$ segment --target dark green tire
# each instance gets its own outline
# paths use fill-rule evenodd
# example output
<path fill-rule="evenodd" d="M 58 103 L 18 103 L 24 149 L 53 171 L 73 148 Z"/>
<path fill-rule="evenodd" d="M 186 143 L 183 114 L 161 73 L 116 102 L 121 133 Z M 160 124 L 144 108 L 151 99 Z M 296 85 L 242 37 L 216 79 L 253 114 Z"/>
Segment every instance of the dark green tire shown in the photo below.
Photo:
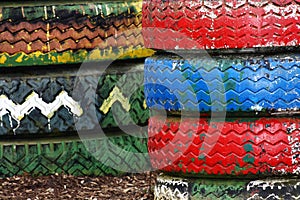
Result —
<path fill-rule="evenodd" d="M 147 143 L 146 139 L 133 137 L 126 135 L 119 135 L 115 136 L 110 136 L 106 138 L 93 138 L 83 141 L 82 141 L 77 137 L 37 139 L 19 140 L 12 141 L 10 140 L 0 142 L 0 177 L 5 177 L 28 174 L 33 176 L 46 175 L 58 173 L 59 174 L 63 173 L 78 176 L 88 175 L 90 176 L 113 175 L 120 175 L 126 172 L 132 172 L 141 171 L 149 166 L 149 164 L 147 156 L 131 156 L 138 154 L 147 153 Z M 106 149 L 111 149 L 117 147 L 124 150 L 122 155 L 120 151 L 109 151 Z M 92 149 L 96 149 L 96 151 L 89 151 Z"/>

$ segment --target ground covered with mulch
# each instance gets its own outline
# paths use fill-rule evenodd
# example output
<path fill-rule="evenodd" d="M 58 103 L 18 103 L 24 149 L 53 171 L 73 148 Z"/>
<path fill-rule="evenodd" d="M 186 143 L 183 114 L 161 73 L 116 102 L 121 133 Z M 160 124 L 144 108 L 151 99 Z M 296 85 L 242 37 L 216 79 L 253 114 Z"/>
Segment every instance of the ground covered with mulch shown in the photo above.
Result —
<path fill-rule="evenodd" d="M 97 177 L 77 177 L 66 175 L 55 175 L 39 177 L 21 176 L 0 179 L 0 199 L 25 199 L 29 200 L 42 199 L 89 199 L 91 200 L 108 199 L 116 200 L 121 199 L 137 199 L 142 200 L 149 199 L 153 199 L 153 188 L 155 183 L 156 175 L 157 174 L 148 172 L 141 174 L 131 174 L 118 177 L 109 176 Z"/>

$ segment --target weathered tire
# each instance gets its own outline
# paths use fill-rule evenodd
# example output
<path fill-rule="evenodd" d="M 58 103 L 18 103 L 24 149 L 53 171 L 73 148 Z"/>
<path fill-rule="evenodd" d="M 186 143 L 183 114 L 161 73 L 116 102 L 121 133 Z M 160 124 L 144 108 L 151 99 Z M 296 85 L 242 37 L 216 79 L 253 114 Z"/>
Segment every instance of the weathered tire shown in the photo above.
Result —
<path fill-rule="evenodd" d="M 298 19 L 300 16 L 300 0 L 270 0 L 260 1 L 254 0 L 230 1 L 226 2 L 221 0 L 211 1 L 206 0 L 197 2 L 188 0 L 173 1 L 155 0 L 144 0 L 143 7 L 143 27 L 145 28 L 143 33 L 146 47 L 158 49 L 211 49 L 246 48 L 287 46 L 298 46 L 300 43 L 300 28 Z"/>
<path fill-rule="evenodd" d="M 58 173 L 62 173 L 79 176 L 87 175 L 91 176 L 108 175 L 118 175 L 123 174 L 128 171 L 137 171 L 145 169 L 149 165 L 149 161 L 146 157 L 142 160 L 143 157 L 135 158 L 132 153 L 147 153 L 147 143 L 146 139 L 138 138 L 126 135 L 119 135 L 117 136 L 111 136 L 106 138 L 107 140 L 103 138 L 96 138 L 83 141 L 76 137 L 60 138 L 53 138 L 37 139 L 31 138 L 27 140 L 1 140 L 0 145 L 0 177 L 29 174 L 34 176 L 39 175 L 46 175 Z M 124 150 L 122 152 L 112 151 L 107 152 L 107 149 L 114 148 L 113 144 Z M 89 148 L 94 148 L 98 152 L 90 152 L 86 147 L 87 144 Z M 105 159 L 98 159 L 101 157 L 94 157 L 95 153 L 99 156 L 105 156 Z M 118 166 L 118 169 L 122 168 L 122 171 L 112 168 L 112 166 Z M 127 156 L 123 156 L 125 152 Z"/>
<path fill-rule="evenodd" d="M 299 154 L 300 120 L 297 118 L 262 118 L 258 119 L 252 118 L 228 119 L 224 122 L 216 120 L 211 122 L 207 119 L 183 118 L 170 118 L 166 120 L 161 117 L 151 117 L 149 120 L 148 132 L 149 136 L 148 145 L 149 153 L 153 167 L 168 172 L 190 176 L 211 176 L 226 177 L 224 176 L 256 177 L 280 175 L 299 175 L 299 165 L 300 159 Z"/>
<path fill-rule="evenodd" d="M 177 200 L 196 200 L 200 199 L 207 200 L 218 199 L 223 200 L 227 199 L 242 200 L 269 199 L 267 200 L 276 199 L 284 199 L 286 200 L 299 199 L 300 195 L 300 180 L 296 178 L 284 179 L 276 179 L 276 178 L 252 180 L 236 179 L 231 180 L 223 179 L 199 179 L 183 178 L 161 175 L 157 178 L 157 182 L 154 191 L 154 200 L 164 200 L 168 199 Z"/>
<path fill-rule="evenodd" d="M 2 69 L 2 73 L 0 77 L 0 136 L 8 136 L 32 134 L 36 137 L 49 134 L 71 134 L 77 130 L 90 130 L 99 124 L 103 128 L 114 128 L 120 125 L 125 126 L 135 124 L 143 125 L 147 123 L 148 117 L 148 110 L 144 101 L 144 95 L 142 86 L 143 82 L 143 62 L 133 61 L 136 62 L 118 63 L 114 64 L 108 68 L 106 72 L 96 69 L 91 69 L 83 74 L 77 74 L 78 70 L 77 66 L 72 67 L 68 66 L 63 70 L 60 68 L 43 69 L 39 68 L 34 69 L 30 72 L 24 68 L 24 70 L 11 68 L 6 70 Z M 96 111 L 95 116 L 85 116 L 85 121 L 84 126 L 80 127 L 75 125 L 87 111 L 86 102 L 89 96 L 88 91 L 94 86 L 95 103 L 91 106 L 94 106 Z M 75 84 L 80 90 L 77 94 L 74 90 Z M 114 112 L 111 110 L 114 106 Z"/>
<path fill-rule="evenodd" d="M 159 55 L 145 59 L 145 95 L 147 104 L 149 108 L 158 109 L 164 109 L 170 111 L 220 112 L 227 112 L 227 114 L 234 114 L 234 112 L 242 111 L 241 115 L 247 113 L 259 114 L 257 112 L 268 115 L 274 113 L 286 112 L 290 111 L 295 112 L 300 109 L 300 102 L 299 98 L 300 90 L 299 86 L 300 62 L 300 54 L 257 55 L 231 55 L 213 56 L 209 57 L 191 54 L 182 59 L 178 56 L 164 55 Z"/>
<path fill-rule="evenodd" d="M 115 59 L 121 57 L 124 59 L 129 58 L 144 57 L 152 54 L 152 51 L 144 49 L 143 41 L 141 33 L 141 14 L 142 2 L 138 0 L 133 0 L 128 2 L 122 1 L 100 2 L 87 3 L 86 1 L 76 2 L 72 4 L 66 1 L 47 4 L 36 2 L 34 4 L 14 5 L 0 4 L 1 17 L 0 20 L 0 66 L 49 65 L 47 64 L 79 63 L 86 59 L 93 60 L 104 60 Z M 93 49 L 97 50 L 90 54 Z"/>

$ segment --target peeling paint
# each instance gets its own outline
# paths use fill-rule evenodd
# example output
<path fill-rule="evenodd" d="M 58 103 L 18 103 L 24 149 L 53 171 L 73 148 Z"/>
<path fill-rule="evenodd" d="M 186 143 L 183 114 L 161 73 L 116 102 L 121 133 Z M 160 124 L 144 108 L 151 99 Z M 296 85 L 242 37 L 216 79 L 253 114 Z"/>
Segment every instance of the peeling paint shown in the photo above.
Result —
<path fill-rule="evenodd" d="M 251 110 L 256 111 L 262 111 L 263 109 L 263 107 L 262 106 L 255 104 L 257 105 L 251 106 Z"/>
<path fill-rule="evenodd" d="M 39 96 L 37 93 L 33 92 L 29 95 L 26 97 L 25 101 L 21 104 L 16 104 L 5 95 L 1 95 L 0 98 L 0 112 L 3 116 L 5 115 L 7 111 L 9 111 L 11 116 L 14 117 L 12 118 L 18 122 L 20 122 L 24 117 L 24 116 L 31 112 L 33 108 L 38 108 L 44 116 L 48 118 L 48 119 L 52 117 L 57 110 L 62 106 L 69 108 L 71 112 L 75 115 L 80 116 L 83 114 L 83 111 L 79 104 L 72 99 L 68 94 L 67 92 L 63 91 L 55 98 L 54 102 L 48 103 L 44 102 Z"/>
<path fill-rule="evenodd" d="M 4 64 L 7 60 L 7 57 L 5 55 L 1 55 L 0 58 L 0 64 Z"/>
<path fill-rule="evenodd" d="M 212 179 L 203 177 L 199 179 L 190 177 L 186 177 L 185 179 L 173 176 L 167 176 L 162 174 L 158 176 L 155 188 L 157 189 L 154 194 L 154 199 L 157 200 L 166 200 L 164 199 L 180 200 L 184 197 L 184 199 L 194 200 L 203 199 L 211 200 L 218 199 L 229 200 L 272 199 L 300 199 L 300 180 L 296 178 L 279 179 L 275 178 L 247 180 L 248 179 L 215 179 L 217 178 Z M 175 183 L 171 183 L 173 179 Z M 183 184 L 187 182 L 187 186 Z"/>
<path fill-rule="evenodd" d="M 27 66 L 38 65 L 61 64 L 65 64 L 80 63 L 84 61 L 94 61 L 109 60 L 117 58 L 122 59 L 137 58 L 141 58 L 153 55 L 155 51 L 148 49 L 144 49 L 142 48 L 135 51 L 131 51 L 123 55 L 121 54 L 105 54 L 104 51 L 99 51 L 91 56 L 88 56 L 90 52 L 86 50 L 82 49 L 75 52 L 71 50 L 66 51 L 60 53 L 56 51 L 52 51 L 45 53 L 38 51 L 28 54 L 22 52 L 12 55 L 5 53 L 0 53 L 0 67 L 17 66 Z"/>
<path fill-rule="evenodd" d="M 188 183 L 182 179 L 180 178 L 167 179 L 165 178 L 157 178 L 157 184 L 155 185 L 154 192 L 156 199 L 160 199 L 160 198 L 164 199 L 181 200 L 188 200 Z"/>
<path fill-rule="evenodd" d="M 249 144 L 246 144 L 243 146 L 245 151 L 248 152 L 253 152 L 254 150 L 251 144 L 252 143 L 247 143 Z"/>
<path fill-rule="evenodd" d="M 129 113 L 130 107 L 129 99 L 123 96 L 121 91 L 120 90 L 116 85 L 113 90 L 111 92 L 108 98 L 106 99 L 105 100 L 101 106 L 100 109 L 104 114 L 106 114 L 114 103 L 116 102 L 120 102 L 123 108 Z"/>

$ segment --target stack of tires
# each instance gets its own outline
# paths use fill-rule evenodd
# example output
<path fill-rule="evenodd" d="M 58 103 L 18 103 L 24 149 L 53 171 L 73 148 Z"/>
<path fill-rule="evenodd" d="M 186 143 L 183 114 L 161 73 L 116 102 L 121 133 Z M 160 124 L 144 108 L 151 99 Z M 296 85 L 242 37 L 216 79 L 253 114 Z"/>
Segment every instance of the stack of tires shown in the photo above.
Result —
<path fill-rule="evenodd" d="M 143 6 L 143 33 L 146 47 L 157 49 L 157 54 L 145 60 L 145 91 L 146 103 L 153 111 L 149 121 L 148 134 L 149 134 L 148 149 L 153 167 L 164 172 L 158 177 L 155 189 L 155 199 L 298 199 L 300 195 L 300 147 L 300 121 L 298 117 L 300 106 L 300 55 L 298 47 L 300 43 L 300 0 L 270 0 L 260 1 L 252 0 L 230 1 L 214 0 L 195 1 L 181 0 L 177 1 L 145 0 Z"/>
<path fill-rule="evenodd" d="M 142 2 L 137 0 L 123 1 L 77 1 L 73 2 L 65 1 L 13 1 L 0 3 L 0 140 L 0 177 L 26 174 L 35 175 L 44 175 L 58 173 L 62 173 L 74 175 L 99 175 L 110 174 L 115 175 L 129 171 L 138 171 L 148 165 L 148 160 L 137 157 L 138 153 L 148 153 L 145 139 L 123 133 L 128 127 L 146 124 L 148 119 L 148 110 L 144 103 L 143 82 L 143 58 L 153 54 L 152 50 L 145 50 L 141 32 L 141 16 Z"/>

